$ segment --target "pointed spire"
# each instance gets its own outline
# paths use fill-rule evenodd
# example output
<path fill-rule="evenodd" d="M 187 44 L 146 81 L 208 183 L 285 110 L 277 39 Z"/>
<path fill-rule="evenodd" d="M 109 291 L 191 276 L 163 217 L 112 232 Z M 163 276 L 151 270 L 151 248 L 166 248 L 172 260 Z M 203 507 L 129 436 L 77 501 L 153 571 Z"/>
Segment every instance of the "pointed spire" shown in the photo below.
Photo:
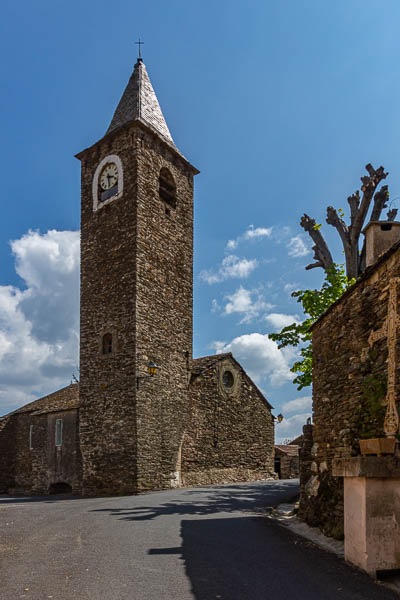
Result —
<path fill-rule="evenodd" d="M 163 115 L 157 98 L 151 83 L 144 64 L 140 57 L 135 64 L 133 73 L 125 89 L 106 134 L 132 120 L 140 120 L 153 129 L 163 138 L 170 143 L 174 144 L 173 140 Z"/>

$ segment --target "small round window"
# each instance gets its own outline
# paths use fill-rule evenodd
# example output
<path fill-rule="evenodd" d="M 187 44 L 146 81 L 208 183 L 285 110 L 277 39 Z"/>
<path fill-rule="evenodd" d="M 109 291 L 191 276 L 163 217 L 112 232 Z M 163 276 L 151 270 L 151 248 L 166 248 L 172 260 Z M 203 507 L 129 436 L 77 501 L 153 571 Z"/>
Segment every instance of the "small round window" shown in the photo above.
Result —
<path fill-rule="evenodd" d="M 235 380 L 233 375 L 231 371 L 226 370 L 223 374 L 222 379 L 223 386 L 228 389 L 230 389 L 233 387 Z"/>

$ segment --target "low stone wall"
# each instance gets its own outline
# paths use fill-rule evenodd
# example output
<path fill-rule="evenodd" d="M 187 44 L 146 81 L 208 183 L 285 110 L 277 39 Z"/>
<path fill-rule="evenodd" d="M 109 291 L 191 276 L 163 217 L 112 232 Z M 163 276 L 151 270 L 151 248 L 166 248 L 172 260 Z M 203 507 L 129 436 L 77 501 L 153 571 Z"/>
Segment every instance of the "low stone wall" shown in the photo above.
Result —
<path fill-rule="evenodd" d="M 316 459 L 318 448 L 314 445 L 313 434 L 313 426 L 310 424 L 303 427 L 303 441 L 300 451 L 300 503 L 298 516 L 312 526 L 320 528 L 324 534 L 339 539 L 343 539 L 343 478 L 333 477 L 325 461 L 318 463 Z"/>
<path fill-rule="evenodd" d="M 254 481 L 269 480 L 278 479 L 275 473 L 272 477 L 270 471 L 257 471 L 249 469 L 239 468 L 228 468 L 224 469 L 210 469 L 202 471 L 195 471 L 182 474 L 182 485 L 185 487 L 192 487 L 200 485 L 213 485 Z"/>

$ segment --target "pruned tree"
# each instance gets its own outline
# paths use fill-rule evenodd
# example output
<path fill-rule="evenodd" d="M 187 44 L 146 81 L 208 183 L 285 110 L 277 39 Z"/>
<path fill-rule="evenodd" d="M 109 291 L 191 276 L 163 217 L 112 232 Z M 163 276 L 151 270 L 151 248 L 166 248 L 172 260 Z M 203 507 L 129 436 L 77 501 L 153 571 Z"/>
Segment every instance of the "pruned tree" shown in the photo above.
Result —
<path fill-rule="evenodd" d="M 372 202 L 372 209 L 369 221 L 380 221 L 382 210 L 387 207 L 387 201 L 389 196 L 387 184 L 378 189 L 380 184 L 388 175 L 382 166 L 375 170 L 370 163 L 366 167 L 368 175 L 361 177 L 361 195 L 358 190 L 347 198 L 350 209 L 350 222 L 348 226 L 343 218 L 344 214 L 341 209 L 337 210 L 333 206 L 328 206 L 326 222 L 336 228 L 341 239 L 344 251 L 347 277 L 351 279 L 359 277 L 365 269 L 365 240 L 360 252 L 359 241 Z M 315 262 L 308 265 L 306 269 L 321 267 L 326 271 L 333 265 L 333 260 L 325 240 L 320 230 L 320 226 L 305 213 L 300 222 L 301 226 L 310 236 L 314 243 L 313 249 Z M 397 213 L 397 209 L 391 209 L 387 215 L 387 221 L 395 220 Z"/>

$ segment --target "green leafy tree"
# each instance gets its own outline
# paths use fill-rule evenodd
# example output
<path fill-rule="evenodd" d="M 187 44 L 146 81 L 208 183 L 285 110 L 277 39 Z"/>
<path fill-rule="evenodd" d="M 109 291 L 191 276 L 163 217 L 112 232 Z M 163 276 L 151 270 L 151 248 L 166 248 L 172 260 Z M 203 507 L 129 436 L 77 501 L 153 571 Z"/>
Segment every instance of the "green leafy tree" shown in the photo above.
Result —
<path fill-rule="evenodd" d="M 280 349 L 289 346 L 295 347 L 300 346 L 300 358 L 293 364 L 291 371 L 297 375 L 292 382 L 298 385 L 298 391 L 312 383 L 312 352 L 310 327 L 325 311 L 333 303 L 354 283 L 355 279 L 348 279 L 344 270 L 344 266 L 333 263 L 325 270 L 325 279 L 321 289 L 295 291 L 291 294 L 302 306 L 305 318 L 301 323 L 295 323 L 285 327 L 278 333 L 269 333 L 269 338 L 275 341 Z"/>

